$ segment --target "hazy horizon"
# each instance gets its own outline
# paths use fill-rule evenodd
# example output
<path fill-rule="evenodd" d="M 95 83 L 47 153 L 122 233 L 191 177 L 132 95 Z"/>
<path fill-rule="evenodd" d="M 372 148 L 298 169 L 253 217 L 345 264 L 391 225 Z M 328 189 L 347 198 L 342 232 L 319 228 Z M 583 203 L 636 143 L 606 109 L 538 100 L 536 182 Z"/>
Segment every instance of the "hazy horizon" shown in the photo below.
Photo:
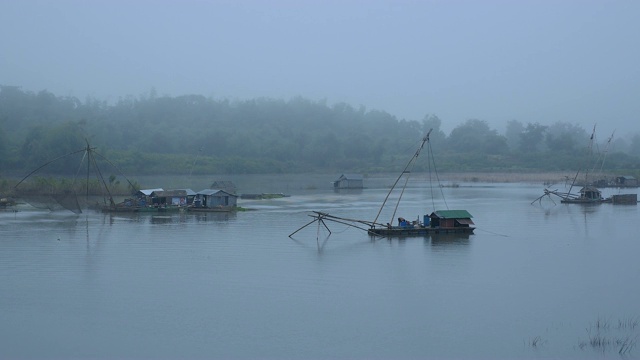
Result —
<path fill-rule="evenodd" d="M 636 17 L 640 12 L 640 3 L 628 1 L 541 1 L 282 1 L 95 1 L 0 1 L 0 83 L 36 92 L 46 90 L 60 96 L 92 97 L 111 102 L 128 95 L 139 96 L 154 89 L 159 96 L 197 94 L 218 99 L 240 100 L 263 97 L 287 100 L 298 96 L 315 101 L 325 100 L 330 104 L 344 102 L 353 106 L 386 111 L 399 119 L 418 120 L 430 114 L 440 117 L 446 132 L 469 119 L 483 120 L 501 132 L 508 120 L 549 124 L 559 121 L 582 125 L 588 131 L 597 123 L 600 135 L 640 131 L 636 118 L 640 112 L 640 51 L 633 41 L 640 30 Z"/>

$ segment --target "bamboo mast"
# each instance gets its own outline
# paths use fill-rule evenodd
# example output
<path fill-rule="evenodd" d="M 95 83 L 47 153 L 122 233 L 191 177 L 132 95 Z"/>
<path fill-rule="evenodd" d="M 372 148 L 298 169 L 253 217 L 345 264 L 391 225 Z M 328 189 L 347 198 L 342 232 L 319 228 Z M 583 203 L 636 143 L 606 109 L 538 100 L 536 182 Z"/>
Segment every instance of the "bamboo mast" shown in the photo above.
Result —
<path fill-rule="evenodd" d="M 373 222 L 373 223 L 377 223 L 379 217 L 383 209 L 391 194 L 402 177 L 405 173 L 409 173 L 407 169 L 414 164 L 416 160 L 424 146 L 429 140 L 429 136 L 433 129 L 430 129 L 426 135 L 423 138 L 420 145 L 413 156 L 409 161 L 405 167 L 392 186 L 390 190 L 387 194 Z M 408 180 L 408 176 L 400 196 L 396 204 L 394 212 L 392 216 L 392 222 L 395 215 L 396 211 L 407 184 Z"/>

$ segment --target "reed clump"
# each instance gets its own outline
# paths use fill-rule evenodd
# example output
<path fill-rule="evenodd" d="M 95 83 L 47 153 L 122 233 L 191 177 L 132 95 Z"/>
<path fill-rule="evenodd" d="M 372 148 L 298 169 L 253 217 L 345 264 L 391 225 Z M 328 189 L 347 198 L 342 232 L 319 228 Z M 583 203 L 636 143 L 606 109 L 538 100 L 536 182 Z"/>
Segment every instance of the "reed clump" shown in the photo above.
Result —
<path fill-rule="evenodd" d="M 635 332 L 639 322 L 637 317 L 630 317 L 632 318 L 619 319 L 616 326 L 612 326 L 612 322 L 607 319 L 599 318 L 586 329 L 588 335 L 586 340 L 579 341 L 578 347 L 583 350 L 590 349 L 603 353 L 616 352 L 622 356 L 629 355 L 636 346 L 637 342 L 638 336 Z"/>
<path fill-rule="evenodd" d="M 530 339 L 529 340 L 528 345 L 533 348 L 537 348 L 541 346 L 545 343 L 545 340 L 540 336 L 536 336 Z"/>

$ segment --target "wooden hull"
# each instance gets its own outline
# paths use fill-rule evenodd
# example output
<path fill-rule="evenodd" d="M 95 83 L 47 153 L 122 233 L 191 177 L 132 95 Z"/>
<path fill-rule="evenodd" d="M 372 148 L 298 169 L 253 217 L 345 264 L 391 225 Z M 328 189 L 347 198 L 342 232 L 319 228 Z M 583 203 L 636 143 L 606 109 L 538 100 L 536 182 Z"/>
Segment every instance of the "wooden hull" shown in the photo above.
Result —
<path fill-rule="evenodd" d="M 475 228 L 473 227 L 454 227 L 450 228 L 434 227 L 393 227 L 389 228 L 372 228 L 368 230 L 368 234 L 377 236 L 398 237 L 425 236 L 437 234 L 472 234 Z"/>
<path fill-rule="evenodd" d="M 577 198 L 575 199 L 563 199 L 562 198 L 561 203 L 572 204 L 593 204 L 610 203 L 612 199 L 591 199 Z"/>

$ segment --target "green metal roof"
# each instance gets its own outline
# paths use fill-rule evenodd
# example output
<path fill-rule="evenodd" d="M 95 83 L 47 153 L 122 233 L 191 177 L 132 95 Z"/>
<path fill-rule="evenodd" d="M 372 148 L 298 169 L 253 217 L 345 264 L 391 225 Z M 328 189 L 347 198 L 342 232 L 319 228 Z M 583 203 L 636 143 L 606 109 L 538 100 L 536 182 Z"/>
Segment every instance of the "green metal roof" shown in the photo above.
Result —
<path fill-rule="evenodd" d="M 438 217 L 443 218 L 449 218 L 449 219 L 453 218 L 457 219 L 472 218 L 472 216 L 468 211 L 464 210 L 437 210 L 434 212 Z"/>

